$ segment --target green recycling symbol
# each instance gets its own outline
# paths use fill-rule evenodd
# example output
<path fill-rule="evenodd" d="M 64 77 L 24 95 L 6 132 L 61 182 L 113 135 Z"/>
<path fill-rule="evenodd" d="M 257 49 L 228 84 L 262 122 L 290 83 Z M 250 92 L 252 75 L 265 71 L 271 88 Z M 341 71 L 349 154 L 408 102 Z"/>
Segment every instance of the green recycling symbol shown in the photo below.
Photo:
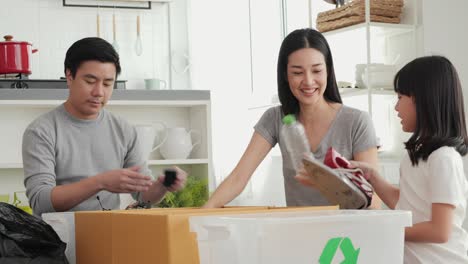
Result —
<path fill-rule="evenodd" d="M 338 238 L 333 238 L 328 241 L 319 259 L 319 264 L 330 264 L 332 261 L 338 248 L 340 248 L 345 259 L 340 264 L 356 264 L 359 256 L 360 249 L 355 249 L 351 241 L 348 237 L 336 237 Z"/>

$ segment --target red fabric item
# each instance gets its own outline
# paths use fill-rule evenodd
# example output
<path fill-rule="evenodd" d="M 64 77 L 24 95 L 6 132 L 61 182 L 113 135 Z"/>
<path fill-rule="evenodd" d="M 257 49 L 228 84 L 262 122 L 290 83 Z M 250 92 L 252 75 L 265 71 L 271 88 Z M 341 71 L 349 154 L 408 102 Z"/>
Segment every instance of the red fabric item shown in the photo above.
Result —
<path fill-rule="evenodd" d="M 331 147 L 327 150 L 326 156 L 325 154 L 324 164 L 333 169 L 343 168 L 348 169 L 353 169 L 350 162 L 335 150 Z M 351 177 L 350 179 L 361 191 L 367 195 L 370 200 L 372 198 L 373 190 L 368 188 L 367 186 L 361 184 L 360 182 L 355 179 Z M 365 181 L 364 175 L 363 174 L 361 170 L 355 170 L 357 171 L 351 173 L 354 174 L 354 175 L 364 181 Z"/>
<path fill-rule="evenodd" d="M 327 152 L 324 160 L 324 164 L 331 168 L 335 169 L 338 168 L 347 168 L 347 169 L 351 168 L 351 164 L 350 163 L 347 159 L 343 157 L 335 150 L 331 147 L 327 150 Z"/>

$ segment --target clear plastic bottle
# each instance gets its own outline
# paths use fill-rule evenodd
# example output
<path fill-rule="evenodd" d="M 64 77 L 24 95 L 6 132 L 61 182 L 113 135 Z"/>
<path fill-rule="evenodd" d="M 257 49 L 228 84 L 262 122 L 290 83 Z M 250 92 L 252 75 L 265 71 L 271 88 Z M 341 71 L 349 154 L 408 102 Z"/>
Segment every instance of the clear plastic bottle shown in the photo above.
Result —
<path fill-rule="evenodd" d="M 284 142 L 286 149 L 290 156 L 293 167 L 296 173 L 302 166 L 302 160 L 306 154 L 309 158 L 314 158 L 310 150 L 310 146 L 304 128 L 300 122 L 298 122 L 293 114 L 290 114 L 283 117 L 283 125 L 280 132 L 280 136 Z"/>

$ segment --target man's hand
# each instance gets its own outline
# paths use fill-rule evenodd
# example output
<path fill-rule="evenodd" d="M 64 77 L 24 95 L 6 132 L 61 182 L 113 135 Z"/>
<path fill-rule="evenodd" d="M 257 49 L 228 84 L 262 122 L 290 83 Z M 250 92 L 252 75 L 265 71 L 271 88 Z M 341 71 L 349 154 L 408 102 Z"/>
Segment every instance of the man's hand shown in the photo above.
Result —
<path fill-rule="evenodd" d="M 99 185 L 100 189 L 106 190 L 113 193 L 122 193 L 143 192 L 148 190 L 153 183 L 151 177 L 143 175 L 138 172 L 140 168 L 139 166 L 133 166 L 133 167 L 115 170 L 105 172 L 97 175 L 96 178 Z"/>
<path fill-rule="evenodd" d="M 181 169 L 175 166 L 173 168 L 176 172 L 176 178 L 173 184 L 172 184 L 168 187 L 166 187 L 168 191 L 173 192 L 179 191 L 185 187 L 187 177 L 187 173 Z M 159 183 L 159 184 L 163 185 L 165 177 L 164 175 L 160 175 L 157 180 Z"/>

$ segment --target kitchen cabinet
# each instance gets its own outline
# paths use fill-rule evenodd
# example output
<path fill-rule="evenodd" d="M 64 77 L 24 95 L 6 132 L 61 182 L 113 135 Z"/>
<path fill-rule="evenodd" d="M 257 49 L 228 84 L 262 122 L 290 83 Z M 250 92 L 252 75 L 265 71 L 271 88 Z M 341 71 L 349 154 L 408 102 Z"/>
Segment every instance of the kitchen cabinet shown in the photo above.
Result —
<path fill-rule="evenodd" d="M 163 169 L 172 165 L 176 165 L 187 171 L 190 176 L 203 178 L 208 176 L 210 188 L 212 191 L 216 183 L 212 180 L 211 127 L 211 104 L 209 91 L 181 90 L 115 90 L 106 109 L 124 118 L 134 125 L 145 124 L 150 124 L 154 122 L 163 122 L 169 127 L 183 127 L 189 130 L 195 130 L 200 133 L 192 141 L 201 140 L 201 144 L 195 146 L 187 159 L 181 159 L 169 160 L 163 159 L 158 150 L 152 153 L 148 161 L 149 166 L 155 176 L 159 175 Z M 1 130 L 0 145 L 3 149 L 0 153 L 0 193 L 8 193 L 13 191 L 24 190 L 21 148 L 23 132 L 30 122 L 40 115 L 49 111 L 65 101 L 68 95 L 68 90 L 64 89 L 0 89 L 0 124 Z"/>

